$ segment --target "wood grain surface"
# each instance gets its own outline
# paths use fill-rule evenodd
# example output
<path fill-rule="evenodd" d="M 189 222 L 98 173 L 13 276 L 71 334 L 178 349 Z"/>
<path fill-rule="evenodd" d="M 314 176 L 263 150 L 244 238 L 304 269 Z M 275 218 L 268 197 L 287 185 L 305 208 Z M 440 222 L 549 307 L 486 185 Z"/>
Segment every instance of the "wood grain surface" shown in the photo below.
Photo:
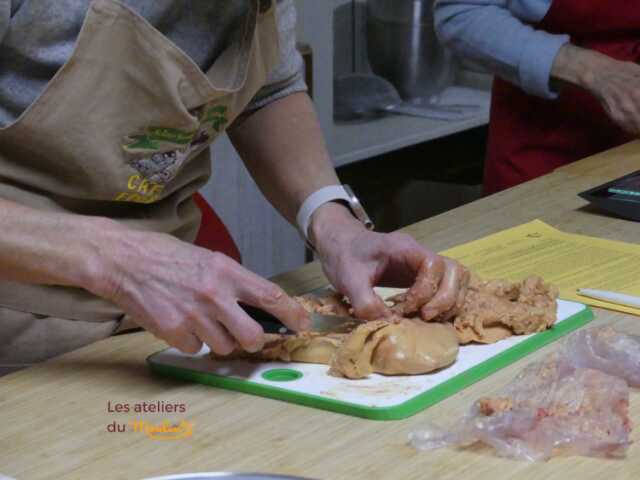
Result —
<path fill-rule="evenodd" d="M 634 441 L 625 460 L 607 460 L 576 457 L 554 459 L 546 463 L 532 464 L 497 458 L 489 449 L 477 447 L 463 451 L 442 450 L 430 453 L 417 452 L 407 445 L 407 435 L 429 421 L 446 425 L 463 415 L 475 398 L 497 391 L 526 363 L 544 356 L 557 345 L 546 348 L 408 420 L 383 423 L 346 416 L 224 390 L 151 376 L 145 364 L 145 357 L 165 346 L 146 332 L 113 337 L 47 363 L 0 379 L 0 472 L 22 480 L 54 479 L 140 479 L 154 475 L 200 471 L 259 471 L 304 476 L 317 479 L 486 479 L 607 480 L 640 478 L 640 427 L 631 434 Z M 586 206 L 577 193 L 640 168 L 640 141 L 567 166 L 541 178 L 409 227 L 405 230 L 436 251 L 538 218 L 565 231 L 633 242 L 640 238 L 640 224 L 610 217 Z M 114 421 L 125 424 L 135 419 L 153 423 L 187 421 L 193 422 L 193 436 L 179 440 L 156 440 L 140 432 L 109 433 L 106 426 Z M 326 283 L 317 264 L 311 264 L 275 279 L 291 293 L 302 293 Z M 109 413 L 107 403 L 133 404 L 160 401 L 185 405 L 186 413 Z M 624 331 L 640 334 L 640 318 L 597 309 L 597 324 L 613 323 Z M 640 423 L 640 394 L 632 392 L 631 413 L 634 423 Z"/>

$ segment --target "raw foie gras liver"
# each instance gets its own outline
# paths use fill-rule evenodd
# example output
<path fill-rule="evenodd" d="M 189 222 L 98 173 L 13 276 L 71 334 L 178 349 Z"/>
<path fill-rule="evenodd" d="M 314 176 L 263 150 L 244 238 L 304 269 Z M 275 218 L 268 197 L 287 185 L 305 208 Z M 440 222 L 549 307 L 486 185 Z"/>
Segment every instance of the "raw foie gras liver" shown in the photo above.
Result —
<path fill-rule="evenodd" d="M 472 275 L 466 294 L 463 306 L 453 320 L 461 344 L 473 342 L 484 343 L 493 343 L 513 335 L 529 334 L 546 330 L 555 324 L 558 292 L 555 287 L 545 284 L 540 277 L 529 277 L 520 282 L 510 282 L 502 280 L 486 281 Z"/>
<path fill-rule="evenodd" d="M 427 373 L 448 366 L 455 362 L 459 350 L 458 342 L 454 329 L 448 324 L 422 322 L 421 320 L 404 319 L 397 323 L 382 321 L 368 322 L 353 330 L 344 340 L 332 359 L 330 373 L 334 375 L 350 378 L 363 378 L 374 372 L 389 375 L 411 375 Z"/>
<path fill-rule="evenodd" d="M 294 297 L 295 300 L 302 305 L 305 310 L 310 313 L 317 313 L 322 315 L 337 316 L 352 316 L 351 308 L 342 295 L 341 295 L 336 292 L 334 292 L 319 296 L 309 294 L 301 296 Z"/>
<path fill-rule="evenodd" d="M 558 292 L 555 287 L 544 283 L 541 278 L 533 276 L 527 278 L 520 282 L 512 282 L 504 280 L 484 280 L 474 274 L 462 279 L 467 282 L 461 290 L 465 295 L 458 299 L 453 310 L 435 318 L 424 319 L 425 321 L 452 322 L 461 344 L 474 343 L 493 343 L 513 335 L 523 335 L 543 331 L 555 324 Z M 322 297 L 297 297 L 308 311 L 330 315 L 345 316 L 349 311 L 349 306 L 342 295 L 335 294 Z M 395 315 L 385 320 L 392 322 L 400 320 L 399 311 L 414 310 L 416 316 L 422 305 L 406 307 L 407 294 L 398 294 L 386 300 L 393 305 L 392 310 Z"/>
<path fill-rule="evenodd" d="M 389 375 L 423 374 L 445 367 L 455 362 L 460 344 L 475 342 L 492 343 L 513 335 L 534 333 L 550 328 L 556 320 L 556 306 L 557 290 L 537 277 L 530 277 L 520 282 L 498 280 L 484 281 L 475 275 L 460 275 L 460 294 L 451 310 L 442 315 L 419 318 L 411 316 L 425 314 L 420 302 L 427 301 L 423 295 L 398 295 L 386 300 L 392 304 L 391 314 L 388 318 L 362 323 L 354 319 L 330 333 L 308 332 L 292 335 L 266 335 L 264 349 L 256 353 L 236 352 L 222 359 L 243 358 L 328 364 L 333 375 L 351 378 L 363 378 L 374 372 Z M 345 317 L 353 314 L 348 301 L 342 294 L 335 293 L 318 297 L 307 295 L 295 298 L 310 312 Z M 423 279 L 419 285 L 414 285 L 413 290 L 431 289 Z"/>
<path fill-rule="evenodd" d="M 345 337 L 345 333 L 327 333 L 306 332 L 293 335 L 265 334 L 265 344 L 262 350 L 254 353 L 250 353 L 238 350 L 229 355 L 223 357 L 212 354 L 213 358 L 225 359 L 242 358 L 260 360 L 271 360 L 289 362 L 297 362 L 329 364 L 333 356 Z"/>
<path fill-rule="evenodd" d="M 351 331 L 338 333 L 323 333 L 307 332 L 294 335 L 266 335 L 265 347 L 260 351 L 253 353 L 237 351 L 228 356 L 222 357 L 212 354 L 215 359 L 229 359 L 240 358 L 247 359 L 314 363 L 331 365 L 330 374 L 354 379 L 367 377 L 373 372 L 390 375 L 422 374 L 450 365 L 455 361 L 458 351 L 458 341 L 454 330 L 451 325 L 405 319 L 398 323 L 391 323 L 384 321 L 376 321 L 358 324 L 350 323 Z"/>

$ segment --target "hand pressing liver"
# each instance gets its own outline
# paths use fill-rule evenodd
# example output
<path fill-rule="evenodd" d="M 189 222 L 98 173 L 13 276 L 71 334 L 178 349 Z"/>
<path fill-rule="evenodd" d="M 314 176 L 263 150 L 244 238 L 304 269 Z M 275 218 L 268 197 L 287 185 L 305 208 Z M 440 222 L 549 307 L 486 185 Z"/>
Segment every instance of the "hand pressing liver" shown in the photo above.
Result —
<path fill-rule="evenodd" d="M 455 307 L 435 317 L 424 315 L 424 308 L 419 304 L 409 304 L 406 292 L 386 298 L 385 302 L 392 305 L 391 310 L 396 314 L 378 322 L 397 323 L 407 319 L 419 319 L 423 322 L 435 323 L 451 323 L 455 329 L 460 343 L 493 343 L 513 335 L 523 335 L 542 331 L 551 327 L 557 319 L 557 304 L 558 290 L 555 286 L 547 284 L 539 277 L 531 276 L 519 282 L 496 279 L 492 280 L 484 280 L 475 274 L 470 274 L 465 268 L 464 286 L 461 290 Z M 302 304 L 307 311 L 325 315 L 348 316 L 352 313 L 347 298 L 335 293 L 328 293 L 321 297 L 310 295 L 294 298 Z"/>
<path fill-rule="evenodd" d="M 454 260 L 440 256 L 421 245 L 409 235 L 401 233 L 382 234 L 368 231 L 342 205 L 328 204 L 319 209 L 312 218 L 311 233 L 326 275 L 335 288 L 349 299 L 356 317 L 365 320 L 373 320 L 392 317 L 398 314 L 406 314 L 423 308 L 423 315 L 431 318 L 441 315 L 453 314 L 465 285 L 466 270 Z M 402 311 L 393 311 L 374 293 L 373 286 L 412 287 L 406 295 Z"/>
<path fill-rule="evenodd" d="M 261 327 L 240 308 L 239 302 L 260 308 L 279 318 L 286 326 L 297 331 L 310 328 L 310 318 L 306 311 L 274 284 L 249 271 L 227 256 L 191 245 L 164 234 L 141 232 L 115 227 L 117 239 L 110 235 L 110 247 L 102 253 L 100 281 L 90 289 L 95 293 L 111 300 L 119 306 L 140 325 L 168 343 L 186 353 L 197 353 L 205 342 L 215 353 L 228 354 L 238 346 L 247 351 L 260 351 L 264 342 L 264 333 Z"/>

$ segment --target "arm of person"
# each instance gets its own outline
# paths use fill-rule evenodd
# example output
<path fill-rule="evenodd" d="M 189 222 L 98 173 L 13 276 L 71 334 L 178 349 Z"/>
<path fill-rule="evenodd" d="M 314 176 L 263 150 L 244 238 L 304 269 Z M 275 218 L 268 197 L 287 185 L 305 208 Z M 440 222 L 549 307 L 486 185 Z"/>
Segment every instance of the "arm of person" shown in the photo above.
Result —
<path fill-rule="evenodd" d="M 294 48 L 294 36 L 292 32 L 280 38 L 285 52 L 281 64 L 272 76 L 272 83 L 266 87 L 269 92 L 267 101 L 262 91 L 249 109 L 229 130 L 229 136 L 255 181 L 266 197 L 287 220 L 294 225 L 297 211 L 307 197 L 322 187 L 340 184 L 327 151 L 312 103 L 298 77 L 300 63 Z M 377 285 L 408 287 L 413 285 L 420 272 L 427 268 L 427 283 L 438 286 L 423 311 L 433 316 L 452 310 L 461 295 L 465 272 L 457 262 L 442 257 L 427 249 L 405 234 L 382 234 L 368 231 L 344 205 L 330 202 L 321 206 L 313 213 L 307 233 L 319 256 L 325 273 L 332 284 L 350 299 L 357 317 L 365 319 L 374 319 L 389 316 L 390 310 L 372 289 Z"/>
<path fill-rule="evenodd" d="M 94 285 L 100 269 L 100 260 L 104 246 L 98 233 L 102 231 L 104 222 L 100 219 L 84 216 L 43 212 L 0 198 L 0 275 L 0 279 L 30 283 L 70 286 Z"/>
<path fill-rule="evenodd" d="M 517 3 L 518 13 L 517 17 L 510 8 L 510 4 L 516 3 L 508 0 L 436 0 L 434 13 L 436 30 L 441 41 L 458 55 L 477 61 L 493 73 L 519 86 L 527 93 L 545 98 L 554 98 L 558 95 L 552 90 L 549 82 L 552 65 L 561 47 L 569 42 L 569 35 L 557 35 L 534 29 L 525 23 L 537 23 L 545 16 L 551 2 L 543 0 L 533 0 Z"/>
<path fill-rule="evenodd" d="M 139 324 L 171 345 L 188 353 L 198 352 L 204 340 L 218 354 L 228 354 L 238 345 L 251 352 L 260 349 L 263 343 L 263 332 L 259 325 L 247 316 L 238 305 L 239 301 L 261 308 L 273 314 L 295 331 L 310 327 L 310 320 L 303 308 L 275 285 L 245 269 L 230 258 L 183 242 L 169 235 L 129 229 L 114 221 L 104 218 L 41 211 L 4 200 L 0 201 L 0 278 L 14 281 L 84 288 L 117 304 Z"/>
<path fill-rule="evenodd" d="M 440 256 L 422 246 L 408 235 L 398 233 L 384 234 L 369 231 L 341 204 L 330 202 L 318 208 L 312 216 L 308 234 L 317 251 L 325 273 L 332 284 L 350 299 L 357 317 L 365 319 L 373 319 L 390 316 L 388 308 L 374 292 L 373 287 L 379 285 L 410 287 L 420 272 L 426 264 L 429 278 L 426 283 L 438 286 L 426 308 L 434 316 L 453 309 L 462 289 L 464 270 L 457 262 Z M 275 101 L 255 112 L 229 130 L 230 138 L 257 184 L 270 202 L 294 225 L 297 211 L 305 199 L 321 187 L 340 184 L 323 141 L 321 132 L 309 97 L 304 93 L 295 93 Z"/>
<path fill-rule="evenodd" d="M 597 97 L 610 117 L 619 125 L 633 135 L 640 136 L 640 66 L 632 62 L 621 62 L 595 51 L 571 45 L 569 36 L 552 34 L 533 28 L 523 22 L 536 23 L 544 17 L 551 3 L 546 0 L 531 0 L 515 4 L 506 0 L 437 0 L 435 7 L 435 22 L 438 34 L 443 43 L 459 55 L 478 61 L 493 73 L 519 86 L 527 93 L 545 98 L 554 99 L 563 84 L 569 83 L 588 90 Z M 518 19 L 513 13 L 517 7 Z"/>
<path fill-rule="evenodd" d="M 308 196 L 322 187 L 339 183 L 324 142 L 311 100 L 304 92 L 305 88 L 301 76 L 302 61 L 295 47 L 295 10 L 291 0 L 279 0 L 278 5 L 278 16 L 281 52 L 281 61 L 271 74 L 266 86 L 258 93 L 246 112 L 229 130 L 230 138 L 262 192 L 289 222 L 295 225 L 297 211 Z M 320 206 L 313 214 L 307 234 L 315 247 L 329 281 L 350 299 L 357 317 L 371 319 L 389 316 L 389 309 L 374 292 L 373 287 L 379 285 L 406 287 L 413 285 L 417 277 L 426 273 L 425 282 L 438 287 L 427 295 L 430 299 L 423 310 L 423 316 L 428 317 L 452 310 L 463 293 L 465 271 L 456 261 L 444 258 L 425 248 L 407 234 L 382 234 L 368 231 L 344 206 L 333 201 Z"/>
<path fill-rule="evenodd" d="M 617 124 L 634 136 L 640 137 L 640 65 L 636 63 L 617 60 L 595 51 L 568 44 L 561 48 L 554 62 L 551 74 L 552 80 L 557 82 L 559 88 L 566 82 L 586 89 L 597 97 L 607 113 Z"/>

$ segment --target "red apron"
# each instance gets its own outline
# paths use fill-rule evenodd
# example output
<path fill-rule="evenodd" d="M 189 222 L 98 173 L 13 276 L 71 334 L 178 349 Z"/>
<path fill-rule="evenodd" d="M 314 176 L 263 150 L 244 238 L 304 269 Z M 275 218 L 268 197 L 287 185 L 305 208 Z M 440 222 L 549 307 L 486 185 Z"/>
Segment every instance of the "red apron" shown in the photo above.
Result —
<path fill-rule="evenodd" d="M 493 87 L 488 147 L 484 178 L 485 194 L 494 193 L 550 172 L 558 167 L 630 141 L 632 137 L 614 123 L 594 96 L 578 87 L 566 86 L 555 100 L 544 99 L 526 94 L 518 87 L 496 77 Z M 619 60 L 640 62 L 640 2 L 627 0 L 553 0 L 550 10 L 536 28 L 555 34 L 569 34 L 574 45 L 598 51 Z"/>

